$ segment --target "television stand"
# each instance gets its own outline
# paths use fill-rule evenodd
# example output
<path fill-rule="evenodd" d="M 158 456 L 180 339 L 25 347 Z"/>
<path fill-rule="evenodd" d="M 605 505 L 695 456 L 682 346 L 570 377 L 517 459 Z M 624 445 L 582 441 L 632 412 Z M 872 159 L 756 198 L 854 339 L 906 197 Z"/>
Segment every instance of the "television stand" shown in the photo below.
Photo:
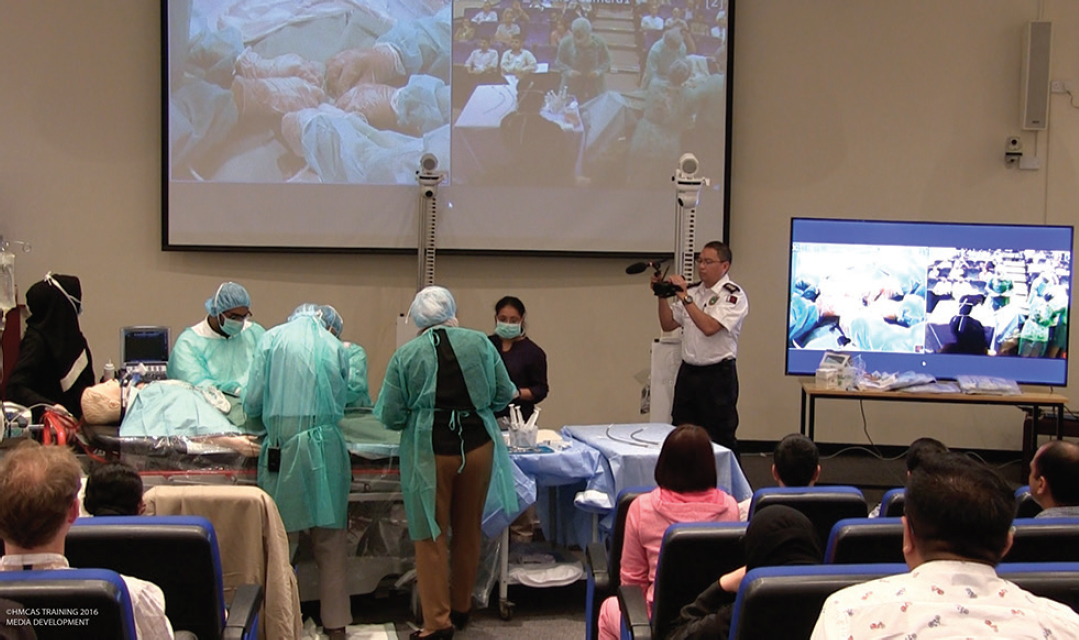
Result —
<path fill-rule="evenodd" d="M 1042 409 L 1046 407 L 1055 411 L 1055 435 L 1059 440 L 1064 434 L 1064 413 L 1068 398 L 1055 393 L 1024 393 L 1016 395 L 996 395 L 949 393 L 938 394 L 928 393 L 907 393 L 900 391 L 849 391 L 830 389 L 818 389 L 815 382 L 802 382 L 800 433 L 815 441 L 815 404 L 818 399 L 834 399 L 913 402 L 994 405 L 1029 407 L 1031 419 L 1040 428 L 1024 429 L 1023 438 L 1023 464 L 1025 470 L 1037 448 L 1037 434 L 1053 432 L 1042 427 Z"/>

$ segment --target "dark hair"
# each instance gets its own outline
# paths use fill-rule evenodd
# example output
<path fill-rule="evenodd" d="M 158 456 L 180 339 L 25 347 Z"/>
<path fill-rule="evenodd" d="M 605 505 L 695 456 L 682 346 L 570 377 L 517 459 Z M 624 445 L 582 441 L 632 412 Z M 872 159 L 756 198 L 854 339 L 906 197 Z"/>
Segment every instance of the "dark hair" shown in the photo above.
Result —
<path fill-rule="evenodd" d="M 525 314 L 525 307 L 522 301 L 518 298 L 514 296 L 504 296 L 496 302 L 494 310 L 496 314 L 503 308 L 506 306 L 511 306 L 523 317 Z"/>
<path fill-rule="evenodd" d="M 1042 447 L 1035 456 L 1032 465 L 1035 476 L 1044 478 L 1047 482 L 1052 499 L 1061 506 L 1079 505 L 1079 446 L 1071 442 L 1060 440 L 1054 440 Z"/>
<path fill-rule="evenodd" d="M 912 442 L 907 451 L 905 457 L 907 471 L 911 472 L 925 462 L 927 458 L 949 453 L 949 449 L 941 442 L 933 438 L 925 437 L 919 438 Z"/>
<path fill-rule="evenodd" d="M 719 241 L 711 241 L 706 243 L 703 248 L 710 248 L 716 251 L 720 260 L 721 261 L 731 263 L 732 261 L 732 253 L 729 247 L 726 243 Z"/>
<path fill-rule="evenodd" d="M 779 479 L 787 486 L 794 487 L 801 487 L 808 486 L 813 479 L 819 464 L 819 452 L 815 443 L 805 436 L 798 434 L 790 434 L 782 439 L 774 448 L 773 459 Z"/>
<path fill-rule="evenodd" d="M 85 510 L 95 516 L 104 515 L 139 515 L 139 508 L 143 495 L 143 484 L 141 478 L 135 469 L 129 465 L 119 462 L 112 462 L 97 467 L 92 470 L 87 481 L 84 502 Z"/>
<path fill-rule="evenodd" d="M 664 441 L 654 471 L 654 479 L 659 487 L 679 493 L 698 492 L 717 487 L 716 463 L 709 434 L 702 428 L 694 425 L 681 425 L 670 432 Z"/>
<path fill-rule="evenodd" d="M 912 472 L 905 489 L 905 514 L 921 555 L 947 552 L 969 560 L 996 565 L 1003 555 L 1016 510 L 1014 494 L 1007 483 L 989 467 L 956 453 L 946 453 L 927 458 Z"/>
<path fill-rule="evenodd" d="M 24 549 L 34 549 L 50 542 L 58 533 L 66 521 L 79 491 L 81 468 L 72 451 L 66 447 L 45 447 L 35 442 L 25 442 L 6 454 L 0 464 L 0 532 L 0 538 Z"/>

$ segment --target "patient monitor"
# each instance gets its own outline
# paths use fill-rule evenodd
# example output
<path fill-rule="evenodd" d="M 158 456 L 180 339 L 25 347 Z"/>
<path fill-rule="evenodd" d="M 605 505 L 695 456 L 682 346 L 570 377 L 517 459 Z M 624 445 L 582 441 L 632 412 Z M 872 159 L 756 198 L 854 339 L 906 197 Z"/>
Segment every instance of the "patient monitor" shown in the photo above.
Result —
<path fill-rule="evenodd" d="M 164 326 L 129 326 L 121 328 L 121 359 L 123 371 L 139 371 L 142 381 L 162 380 L 168 377 L 166 373 L 170 343 L 170 329 Z"/>

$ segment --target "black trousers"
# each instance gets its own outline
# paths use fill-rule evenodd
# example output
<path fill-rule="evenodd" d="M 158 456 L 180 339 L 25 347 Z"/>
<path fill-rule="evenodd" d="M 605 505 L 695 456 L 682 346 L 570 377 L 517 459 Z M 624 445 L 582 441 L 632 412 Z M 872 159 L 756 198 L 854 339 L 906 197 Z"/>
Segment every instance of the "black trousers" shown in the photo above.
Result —
<path fill-rule="evenodd" d="M 674 425 L 693 424 L 704 428 L 714 442 L 731 450 L 740 461 L 739 451 L 735 433 L 739 423 L 737 404 L 739 390 L 735 360 L 731 358 L 712 365 L 696 366 L 683 362 L 677 375 L 672 408 L 672 421 Z"/>

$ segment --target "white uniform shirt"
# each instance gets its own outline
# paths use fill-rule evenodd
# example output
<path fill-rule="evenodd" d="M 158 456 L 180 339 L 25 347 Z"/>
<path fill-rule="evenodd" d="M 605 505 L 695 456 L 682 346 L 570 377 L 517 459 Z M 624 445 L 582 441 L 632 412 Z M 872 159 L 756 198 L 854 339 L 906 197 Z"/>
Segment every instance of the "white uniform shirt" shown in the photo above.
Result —
<path fill-rule="evenodd" d="M 533 54 L 523 48 L 519 54 L 514 54 L 512 50 L 507 50 L 503 53 L 501 63 L 501 69 L 503 74 L 531 73 L 536 71 L 537 67 L 537 61 Z"/>
<path fill-rule="evenodd" d="M 499 60 L 498 52 L 494 48 L 489 48 L 486 52 L 479 49 L 473 50 L 466 61 L 465 66 L 477 73 L 484 73 L 498 70 Z"/>
<path fill-rule="evenodd" d="M 683 328 L 682 345 L 682 360 L 689 364 L 699 366 L 714 364 L 729 358 L 737 358 L 737 343 L 742 323 L 749 310 L 748 301 L 743 290 L 729 280 L 729 276 L 725 275 L 710 289 L 701 284 L 688 290 L 688 294 L 693 298 L 695 305 L 722 325 L 721 329 L 711 336 L 705 336 L 690 317 L 681 303 L 675 302 L 672 306 L 673 320 Z"/>
<path fill-rule="evenodd" d="M 172 640 L 174 636 L 171 625 L 165 614 L 165 600 L 162 590 L 155 584 L 132 577 L 120 575 L 128 589 L 138 640 Z M 0 571 L 20 571 L 28 567 L 32 570 L 59 570 L 71 568 L 63 555 L 49 553 L 21 555 L 6 555 L 0 559 Z"/>
<path fill-rule="evenodd" d="M 658 15 L 656 16 L 646 15 L 641 18 L 641 30 L 664 30 L 664 19 Z"/>
<path fill-rule="evenodd" d="M 1079 638 L 1079 615 L 1063 604 L 1036 596 L 997 576 L 993 568 L 982 563 L 952 561 L 931 561 L 923 564 L 911 572 L 871 581 L 843 589 L 831 595 L 826 602 L 812 634 L 811 640 L 895 638 L 915 638 L 925 640 L 948 638 Z"/>
<path fill-rule="evenodd" d="M 488 22 L 498 22 L 498 14 L 493 10 L 485 12 L 481 10 L 481 11 L 474 15 L 470 22 L 476 24 Z"/>

